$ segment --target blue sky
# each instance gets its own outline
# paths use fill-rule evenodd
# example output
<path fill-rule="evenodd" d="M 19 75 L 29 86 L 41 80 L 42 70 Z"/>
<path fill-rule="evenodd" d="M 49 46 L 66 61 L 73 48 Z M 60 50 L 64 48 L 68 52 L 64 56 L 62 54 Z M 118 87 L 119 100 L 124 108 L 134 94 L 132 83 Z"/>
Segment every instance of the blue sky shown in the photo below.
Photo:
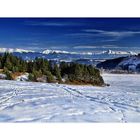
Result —
<path fill-rule="evenodd" d="M 47 49 L 63 50 L 68 51 L 89 51 L 106 50 L 110 49 L 115 50 L 140 51 L 140 18 L 0 18 L 0 47 L 13 48 L 17 48 L 30 49 L 39 51 Z"/>

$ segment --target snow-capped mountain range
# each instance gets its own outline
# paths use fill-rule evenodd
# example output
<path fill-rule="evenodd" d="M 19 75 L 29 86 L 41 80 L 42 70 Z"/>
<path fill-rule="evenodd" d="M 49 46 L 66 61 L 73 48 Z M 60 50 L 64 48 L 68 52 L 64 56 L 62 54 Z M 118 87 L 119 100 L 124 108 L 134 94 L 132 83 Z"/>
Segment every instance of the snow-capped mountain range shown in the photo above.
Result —
<path fill-rule="evenodd" d="M 13 52 L 24 53 L 33 52 L 35 51 L 22 49 L 16 48 L 0 48 L 0 53 L 6 53 L 4 52 L 15 53 Z"/>
<path fill-rule="evenodd" d="M 47 50 L 49 49 L 45 50 L 41 53 L 45 54 L 49 54 L 53 53 L 60 54 L 58 53 L 63 54 L 76 54 L 87 55 L 102 54 L 106 54 L 119 55 L 120 54 L 121 55 L 125 54 L 123 55 L 137 55 L 137 53 L 130 51 L 126 52 L 128 51 L 114 51 L 110 50 L 104 51 L 88 52 L 72 52 L 57 50 Z"/>
<path fill-rule="evenodd" d="M 96 65 L 97 63 L 107 59 L 111 59 L 119 57 L 124 57 L 129 56 L 136 55 L 138 54 L 134 52 L 120 51 L 116 51 L 110 50 L 104 51 L 100 51 L 82 52 L 71 52 L 59 50 L 53 50 L 47 49 L 39 52 L 39 51 L 28 50 L 16 48 L 0 48 L 0 53 L 4 53 L 7 52 L 12 53 L 16 56 L 20 57 L 25 60 L 34 60 L 36 57 L 48 59 L 48 60 L 52 60 L 56 62 L 64 61 L 69 62 L 78 62 L 83 64 L 87 64 Z"/>
<path fill-rule="evenodd" d="M 56 62 L 64 61 L 69 62 L 77 62 L 83 64 L 97 65 L 97 67 L 101 65 L 101 67 L 104 67 L 105 65 L 105 69 L 116 69 L 120 68 L 123 70 L 140 71 L 140 58 L 138 54 L 134 52 L 118 51 L 112 51 L 112 50 L 93 52 L 72 52 L 57 50 L 50 50 L 48 49 L 41 52 L 37 52 L 35 51 L 22 49 L 16 48 L 0 48 L 0 53 L 4 53 L 7 52 L 12 53 L 17 56 L 22 58 L 25 60 L 32 60 L 36 58 L 37 57 L 43 58 L 55 61 Z M 122 59 L 119 58 L 123 57 L 122 58 Z M 109 60 L 109 61 L 107 60 L 108 58 Z M 100 61 L 101 60 L 103 61 Z"/>
<path fill-rule="evenodd" d="M 87 55 L 102 54 L 107 54 L 118 55 L 120 54 L 121 55 L 123 54 L 128 55 L 126 54 L 131 55 L 137 55 L 137 53 L 130 51 L 126 52 L 128 51 L 115 51 L 111 50 L 103 51 L 89 52 L 72 52 L 57 50 L 53 50 L 47 49 L 42 51 L 39 53 L 46 54 L 55 54 L 53 53 L 58 54 L 76 54 Z M 0 48 L 0 53 L 4 53 L 7 52 L 12 53 L 16 52 L 21 53 L 27 53 L 31 52 L 34 53 L 37 51 L 23 49 L 15 48 Z"/>
<path fill-rule="evenodd" d="M 122 54 L 127 55 L 137 55 L 137 53 L 130 51 L 129 52 L 125 51 L 111 51 L 113 50 L 102 51 L 88 52 L 70 52 L 66 51 L 54 50 L 46 50 L 41 53 L 46 54 L 50 54 L 54 53 L 59 54 L 73 54 L 88 55 L 96 55 L 100 54 L 98 55 L 103 54 L 117 55 L 121 54 L 119 55 L 124 55 Z"/>
<path fill-rule="evenodd" d="M 124 54 L 129 55 L 137 55 L 137 53 L 130 51 L 126 52 L 128 51 L 117 51 L 107 50 L 109 51 L 105 51 L 102 53 L 110 54 L 119 55 L 120 53 L 120 55 Z"/>

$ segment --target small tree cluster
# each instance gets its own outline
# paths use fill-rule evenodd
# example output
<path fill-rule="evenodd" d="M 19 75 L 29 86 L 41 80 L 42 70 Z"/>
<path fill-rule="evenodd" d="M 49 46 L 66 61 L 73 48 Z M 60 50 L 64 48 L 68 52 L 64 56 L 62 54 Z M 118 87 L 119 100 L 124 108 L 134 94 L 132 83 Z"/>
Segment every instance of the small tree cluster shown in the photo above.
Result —
<path fill-rule="evenodd" d="M 100 75 L 100 71 L 92 66 L 90 64 L 89 66 L 76 63 L 70 63 L 70 64 L 63 62 L 64 63 L 60 63 L 60 68 L 62 72 L 62 76 L 68 75 L 68 81 L 73 82 L 79 83 L 83 83 L 95 85 L 102 85 L 104 82 L 101 76 Z"/>
<path fill-rule="evenodd" d="M 28 72 L 29 74 L 29 80 L 31 81 L 35 81 L 37 82 L 40 77 L 44 78 L 45 76 L 45 81 L 48 82 L 57 82 L 61 83 L 64 82 L 64 78 L 66 83 L 89 84 L 96 85 L 102 85 L 104 82 L 100 74 L 99 70 L 90 65 L 89 66 L 75 63 L 71 63 L 61 62 L 59 65 L 45 59 L 41 58 L 37 58 L 33 61 L 30 61 L 28 62 L 19 58 L 8 53 L 6 53 L 0 56 L 0 69 L 4 69 L 4 73 L 7 75 L 7 79 L 12 79 L 12 78 L 11 74 L 17 72 Z"/>

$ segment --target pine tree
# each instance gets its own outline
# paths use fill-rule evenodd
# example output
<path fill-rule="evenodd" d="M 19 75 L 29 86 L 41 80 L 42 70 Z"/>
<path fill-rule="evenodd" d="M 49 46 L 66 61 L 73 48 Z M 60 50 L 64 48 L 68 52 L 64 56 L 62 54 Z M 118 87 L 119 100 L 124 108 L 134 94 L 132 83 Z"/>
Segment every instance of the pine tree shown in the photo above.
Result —
<path fill-rule="evenodd" d="M 36 81 L 36 80 L 33 74 L 31 73 L 30 72 L 28 77 L 29 81 Z"/>
<path fill-rule="evenodd" d="M 60 69 L 57 65 L 56 63 L 54 66 L 53 73 L 57 78 L 60 83 L 62 80 Z"/>
<path fill-rule="evenodd" d="M 6 76 L 6 79 L 9 80 L 13 80 L 12 76 L 8 69 L 7 69 L 5 66 L 3 71 Z"/>
<path fill-rule="evenodd" d="M 54 82 L 54 78 L 51 72 L 50 71 L 46 71 L 47 81 L 49 83 Z"/>

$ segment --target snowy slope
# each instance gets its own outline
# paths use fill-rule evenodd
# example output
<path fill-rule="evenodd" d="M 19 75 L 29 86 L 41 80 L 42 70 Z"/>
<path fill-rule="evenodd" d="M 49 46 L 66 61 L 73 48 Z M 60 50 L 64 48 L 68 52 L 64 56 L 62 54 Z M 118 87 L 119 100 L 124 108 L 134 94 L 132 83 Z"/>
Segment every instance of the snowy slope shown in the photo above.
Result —
<path fill-rule="evenodd" d="M 109 87 L 103 87 L 83 86 L 61 85 L 57 84 L 37 83 L 0 80 L 0 122 L 140 122 L 140 89 L 139 85 L 140 81 L 140 75 L 122 75 L 104 74 L 103 76 L 106 82 L 112 85 Z"/>
<path fill-rule="evenodd" d="M 138 72 L 137 71 L 139 72 L 140 70 L 140 56 L 132 56 L 130 57 L 126 57 L 123 61 L 119 63 L 117 67 L 126 68 L 130 71 Z"/>
<path fill-rule="evenodd" d="M 128 65 L 126 64 L 132 65 L 136 65 L 140 64 L 140 57 L 136 56 L 133 56 L 129 57 L 125 57 L 127 58 L 123 60 L 119 65 Z"/>

